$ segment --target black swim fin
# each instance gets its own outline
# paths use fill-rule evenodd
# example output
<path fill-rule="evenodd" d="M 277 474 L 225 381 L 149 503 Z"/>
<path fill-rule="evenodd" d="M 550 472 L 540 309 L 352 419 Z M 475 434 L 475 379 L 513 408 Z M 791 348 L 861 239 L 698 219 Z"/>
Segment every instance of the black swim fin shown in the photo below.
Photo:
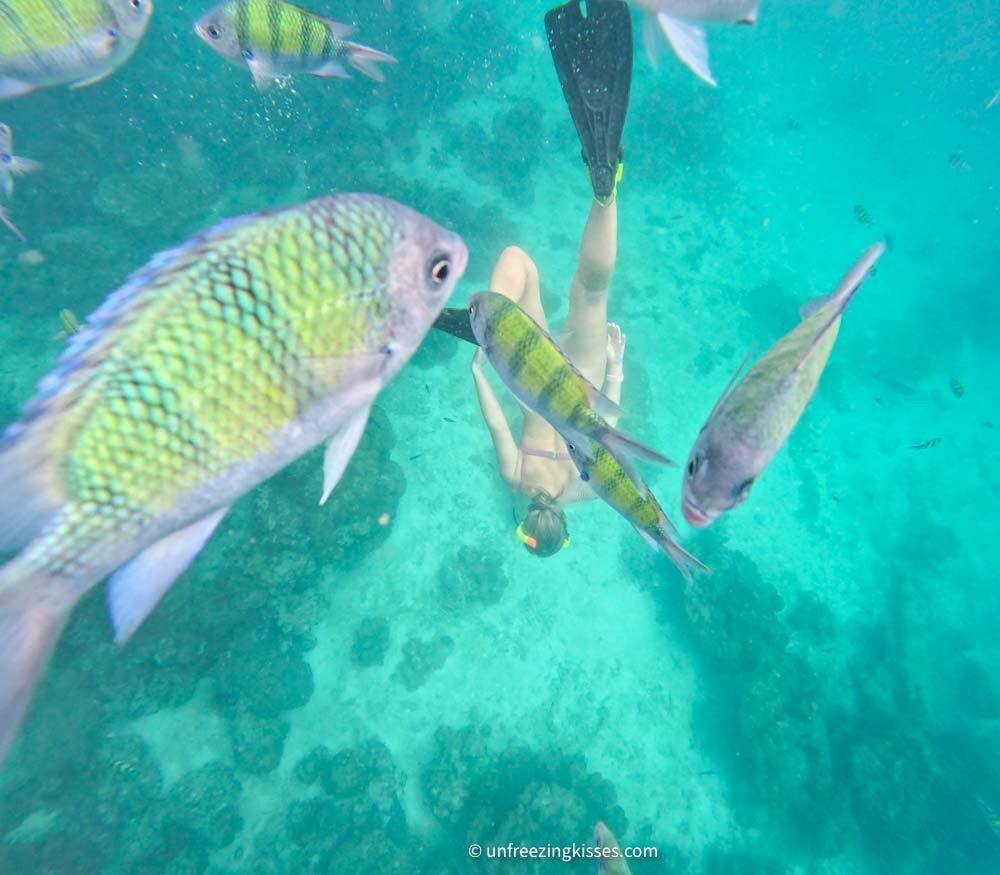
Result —
<path fill-rule="evenodd" d="M 445 308 L 438 316 L 432 327 L 478 346 L 478 342 L 472 330 L 470 321 L 468 308 L 461 307 L 459 308 Z"/>
<path fill-rule="evenodd" d="M 545 17 L 545 26 L 551 52 L 565 98 L 582 145 L 582 157 L 587 166 L 596 200 L 604 206 L 614 198 L 622 156 L 621 139 L 628 105 L 633 61 L 633 39 L 631 15 L 626 0 L 588 0 L 584 16 L 581 0 L 571 1 L 550 10 Z"/>

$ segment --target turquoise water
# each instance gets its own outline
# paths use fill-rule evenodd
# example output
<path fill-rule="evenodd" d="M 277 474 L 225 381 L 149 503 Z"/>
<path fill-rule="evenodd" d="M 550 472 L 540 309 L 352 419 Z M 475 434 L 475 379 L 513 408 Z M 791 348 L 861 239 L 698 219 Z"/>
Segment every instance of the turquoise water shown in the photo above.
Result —
<path fill-rule="evenodd" d="M 586 844 L 602 819 L 624 845 L 657 847 L 658 859 L 632 862 L 640 873 L 990 873 L 1000 871 L 1000 778 L 1000 646 L 997 642 L 998 412 L 1000 108 L 983 109 L 1000 86 L 1000 4 L 832 3 L 765 3 L 757 26 L 710 29 L 715 91 L 666 54 L 655 72 L 637 49 L 619 205 L 619 255 L 608 311 L 628 335 L 622 398 L 629 432 L 681 460 L 747 347 L 765 348 L 794 325 L 801 302 L 830 290 L 864 248 L 888 233 L 893 245 L 849 309 L 818 395 L 745 504 L 702 533 L 681 520 L 679 471 L 644 472 L 687 547 L 714 570 L 689 584 L 600 501 L 568 508 L 572 547 L 547 561 L 530 556 L 514 538 L 510 495 L 500 481 L 469 373 L 470 349 L 436 334 L 382 395 L 360 448 L 331 502 L 319 508 L 321 452 L 311 454 L 244 498 L 128 646 L 115 648 L 100 587 L 76 608 L 0 781 L 0 873 L 438 873 L 596 871 L 595 862 L 470 860 L 467 846 Z M 59 309 L 86 314 L 154 253 L 225 217 L 337 191 L 373 191 L 403 201 L 464 235 L 471 263 L 452 305 L 484 286 L 497 253 L 516 242 L 537 261 L 550 320 L 562 316 L 591 192 L 541 28 L 546 4 L 398 0 L 391 14 L 376 0 L 348 0 L 317 10 L 359 25 L 358 40 L 398 56 L 382 84 L 297 78 L 292 87 L 257 93 L 247 73 L 215 56 L 190 31 L 203 6 L 161 3 L 134 58 L 104 83 L 74 92 L 53 88 L 1 105 L 18 153 L 44 162 L 43 171 L 19 181 L 10 213 L 29 241 L 0 233 L 0 424 L 10 423 L 61 350 Z"/>

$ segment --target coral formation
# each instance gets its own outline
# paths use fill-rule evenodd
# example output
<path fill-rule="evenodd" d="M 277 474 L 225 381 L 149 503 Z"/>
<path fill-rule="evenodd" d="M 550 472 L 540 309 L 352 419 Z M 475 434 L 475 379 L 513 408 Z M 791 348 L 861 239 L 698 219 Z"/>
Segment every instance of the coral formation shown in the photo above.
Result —
<path fill-rule="evenodd" d="M 449 609 L 461 610 L 473 606 L 489 606 L 499 602 L 508 584 L 508 579 L 504 570 L 504 558 L 502 553 L 488 547 L 477 547 L 462 545 L 456 555 L 443 562 L 438 572 L 439 591 L 442 603 Z"/>
<path fill-rule="evenodd" d="M 446 634 L 441 634 L 431 639 L 409 638 L 402 647 L 402 657 L 392 675 L 392 679 L 402 684 L 406 690 L 413 692 L 425 683 L 429 676 L 443 667 L 454 648 L 454 640 Z"/>
<path fill-rule="evenodd" d="M 356 628 L 351 650 L 351 660 L 354 665 L 363 668 L 372 667 L 383 664 L 388 647 L 390 638 L 389 623 L 384 617 L 365 617 Z"/>

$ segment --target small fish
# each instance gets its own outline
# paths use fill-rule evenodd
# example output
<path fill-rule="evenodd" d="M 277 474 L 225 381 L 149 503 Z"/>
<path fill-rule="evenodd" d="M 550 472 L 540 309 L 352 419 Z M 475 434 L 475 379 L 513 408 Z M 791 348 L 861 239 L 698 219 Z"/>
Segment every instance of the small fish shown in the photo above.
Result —
<path fill-rule="evenodd" d="M 450 417 L 446 416 L 442 417 L 443 421 L 451 423 L 455 423 L 457 421 L 456 420 Z"/>
<path fill-rule="evenodd" d="M 686 579 L 692 580 L 691 568 L 707 570 L 704 565 L 673 540 L 676 530 L 663 511 L 649 487 L 632 471 L 626 468 L 614 454 L 595 441 L 591 441 L 590 449 L 586 453 L 574 443 L 567 441 L 567 449 L 581 476 L 601 499 L 626 519 L 646 542 L 655 550 L 666 554 Z"/>
<path fill-rule="evenodd" d="M 741 379 L 738 370 L 713 408 L 689 455 L 683 486 L 682 509 L 685 517 L 693 526 L 708 526 L 720 515 L 745 501 L 754 483 L 789 436 L 815 392 L 837 336 L 843 312 L 886 248 L 881 242 L 871 246 L 851 268 L 831 295 L 806 303 L 800 324 L 778 341 Z"/>
<path fill-rule="evenodd" d="M 136 770 L 134 765 L 126 761 L 120 760 L 114 760 L 111 764 L 111 769 L 120 774 L 127 775 L 133 774 Z"/>
<path fill-rule="evenodd" d="M 331 20 L 285 0 L 225 0 L 199 19 L 193 26 L 198 36 L 216 52 L 236 64 L 246 63 L 259 90 L 267 89 L 274 80 L 281 80 L 301 73 L 327 78 L 350 78 L 345 62 L 369 78 L 381 82 L 384 78 L 377 64 L 396 61 L 391 55 L 345 40 L 354 30 L 353 26 Z"/>
<path fill-rule="evenodd" d="M 933 448 L 939 445 L 942 440 L 940 437 L 936 437 L 912 446 L 912 449 L 919 450 L 924 450 Z"/>
<path fill-rule="evenodd" d="M 871 219 L 868 210 L 861 204 L 855 204 L 853 208 L 853 212 L 856 219 L 862 224 L 867 226 L 871 224 Z"/>
<path fill-rule="evenodd" d="M 1000 104 L 1000 89 L 987 102 L 984 109 L 988 110 Z"/>
<path fill-rule="evenodd" d="M 542 328 L 514 302 L 502 295 L 489 291 L 473 294 L 469 299 L 470 323 L 479 345 L 502 380 L 521 403 L 544 418 L 567 440 L 574 442 L 585 453 L 590 452 L 591 441 L 658 464 L 675 465 L 671 460 L 611 427 L 603 417 L 623 415 L 621 409 L 586 380 Z"/>
<path fill-rule="evenodd" d="M 949 385 L 950 390 L 955 397 L 962 398 L 966 392 L 962 383 L 957 379 L 954 378 L 950 380 Z"/>
<path fill-rule="evenodd" d="M 5 0 L 0 18 L 0 99 L 16 98 L 39 88 L 71 83 L 72 88 L 87 86 L 103 80 L 129 59 L 144 34 L 152 13 L 152 0 L 60 0 L 53 2 L 38 0 Z"/>
<path fill-rule="evenodd" d="M 643 42 L 646 53 L 653 66 L 657 66 L 663 37 L 668 42 L 679 59 L 704 81 L 713 87 L 717 84 L 710 69 L 707 41 L 702 23 L 733 23 L 754 24 L 757 19 L 760 0 L 636 0 L 637 5 L 648 11 L 644 21 Z"/>
<path fill-rule="evenodd" d="M 0 122 L 0 187 L 8 201 L 14 192 L 14 177 L 36 172 L 41 166 L 39 162 L 11 154 L 13 150 L 13 136 L 10 126 Z"/>
<path fill-rule="evenodd" d="M 598 875 L 631 875 L 631 871 L 621 851 L 617 840 L 614 834 L 604 823 L 599 821 L 595 826 L 594 837 L 594 845 L 598 855 Z"/>
<path fill-rule="evenodd" d="M 0 205 L 0 221 L 10 229 L 22 242 L 26 241 L 26 237 L 10 218 L 7 209 Z"/>
<path fill-rule="evenodd" d="M 467 250 L 461 238 L 400 204 L 373 195 L 347 194 L 321 198 L 285 209 L 231 219 L 156 257 L 90 316 L 17 421 L 0 437 L 0 551 L 21 550 L 0 572 L 0 761 L 13 741 L 34 687 L 76 602 L 109 574 L 108 601 L 117 643 L 126 642 L 199 551 L 237 498 L 325 440 L 323 500 L 332 492 L 358 446 L 376 396 L 415 352 L 467 265 Z"/>
<path fill-rule="evenodd" d="M 73 311 L 67 308 L 63 308 L 58 314 L 60 323 L 62 328 L 61 337 L 69 337 L 79 332 L 81 327 L 77 318 Z"/>
<path fill-rule="evenodd" d="M 949 155 L 948 160 L 949 166 L 960 171 L 966 171 L 970 169 L 963 153 L 957 152 Z"/>

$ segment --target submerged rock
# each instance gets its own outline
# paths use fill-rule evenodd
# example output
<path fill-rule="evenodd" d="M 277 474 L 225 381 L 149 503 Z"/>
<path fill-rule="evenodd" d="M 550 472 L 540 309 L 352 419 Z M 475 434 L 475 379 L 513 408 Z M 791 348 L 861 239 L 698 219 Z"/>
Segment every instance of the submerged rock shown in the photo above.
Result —
<path fill-rule="evenodd" d="M 403 644 L 402 658 L 392 675 L 392 679 L 402 684 L 408 691 L 413 692 L 425 683 L 429 676 L 443 667 L 454 648 L 454 640 L 446 634 L 441 634 L 432 639 L 411 638 Z"/>
<path fill-rule="evenodd" d="M 166 798 L 164 814 L 165 825 L 171 824 L 195 836 L 199 842 L 209 848 L 218 849 L 230 845 L 244 826 L 239 810 L 239 799 L 243 788 L 232 769 L 219 762 L 213 762 L 183 776 L 172 788 Z"/>
<path fill-rule="evenodd" d="M 388 621 L 383 617 L 365 617 L 356 629 L 351 650 L 351 660 L 354 665 L 363 668 L 372 667 L 383 664 L 389 644 L 390 637 Z"/>

